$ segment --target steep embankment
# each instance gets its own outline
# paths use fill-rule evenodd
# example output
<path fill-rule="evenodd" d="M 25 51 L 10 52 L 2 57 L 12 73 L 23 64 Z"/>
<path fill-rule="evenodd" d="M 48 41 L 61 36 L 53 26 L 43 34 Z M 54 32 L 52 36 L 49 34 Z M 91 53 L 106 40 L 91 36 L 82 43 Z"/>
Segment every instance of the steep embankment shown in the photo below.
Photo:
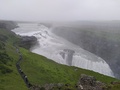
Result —
<path fill-rule="evenodd" d="M 61 83 L 66 84 L 69 86 L 68 84 L 72 84 L 68 88 L 74 88 L 74 84 L 75 84 L 79 81 L 80 75 L 84 73 L 85 74 L 93 76 L 95 76 L 97 80 L 101 81 L 105 83 L 111 83 L 109 82 L 114 81 L 118 80 L 107 76 L 106 76 L 96 73 L 92 71 L 82 69 L 74 67 L 67 66 L 65 65 L 61 65 L 52 61 L 51 60 L 39 55 L 33 53 L 23 48 L 20 48 L 20 52 L 22 53 L 23 58 L 23 62 L 21 62 L 21 67 L 22 69 L 28 77 L 29 81 L 34 85 L 42 85 L 52 83 Z M 5 56 L 1 58 L 0 59 L 0 66 L 5 66 L 1 68 L 0 69 L 0 90 L 27 90 L 26 86 L 20 76 L 18 72 L 17 71 L 16 66 L 16 62 L 17 62 L 19 58 L 19 54 L 16 53 L 16 49 L 13 45 L 13 43 L 19 40 L 17 36 L 13 33 L 12 32 L 7 30 L 3 28 L 1 29 L 0 27 L 0 33 L 2 37 L 0 37 L 0 44 L 2 48 L 0 48 L 0 55 Z M 7 61 L 6 63 L 2 62 L 3 59 Z M 74 89 L 70 89 L 72 90 Z M 113 90 L 115 90 L 114 88 Z M 2 53 L 4 54 L 1 54 Z M 5 68 L 6 67 L 8 68 Z M 3 73 L 4 72 L 6 73 Z"/>

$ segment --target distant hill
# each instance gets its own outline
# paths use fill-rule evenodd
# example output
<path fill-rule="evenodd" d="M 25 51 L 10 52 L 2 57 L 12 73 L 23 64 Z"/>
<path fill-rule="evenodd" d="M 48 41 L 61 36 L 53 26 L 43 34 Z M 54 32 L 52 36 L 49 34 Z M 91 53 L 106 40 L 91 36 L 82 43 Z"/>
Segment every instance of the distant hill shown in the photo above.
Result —
<path fill-rule="evenodd" d="M 0 21 L 0 28 L 3 28 L 9 30 L 13 29 L 17 27 L 17 23 L 16 22 L 8 21 Z"/>

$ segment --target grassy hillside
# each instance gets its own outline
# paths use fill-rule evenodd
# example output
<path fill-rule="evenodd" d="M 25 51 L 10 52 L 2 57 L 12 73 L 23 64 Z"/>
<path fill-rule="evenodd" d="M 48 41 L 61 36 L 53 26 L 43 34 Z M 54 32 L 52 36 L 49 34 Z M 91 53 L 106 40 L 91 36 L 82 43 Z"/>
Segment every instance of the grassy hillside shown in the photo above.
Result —
<path fill-rule="evenodd" d="M 22 61 L 21 66 L 23 70 L 28 77 L 28 78 L 33 85 L 42 85 L 52 83 L 56 83 L 71 84 L 71 86 L 73 86 L 77 83 L 79 79 L 81 74 L 85 74 L 93 76 L 95 76 L 97 80 L 101 81 L 108 84 L 112 81 L 117 81 L 119 80 L 106 76 L 102 75 L 98 73 L 96 73 L 92 71 L 81 69 L 76 67 L 72 67 L 64 65 L 59 64 L 40 55 L 35 54 L 23 48 L 20 48 L 21 54 L 22 52 L 23 58 L 24 60 Z M 10 31 L 4 29 L 0 29 L 0 66 L 0 90 L 28 90 L 25 84 L 21 78 L 18 72 L 17 73 L 16 65 L 15 65 L 18 59 L 18 54 L 17 54 L 15 49 L 13 45 L 13 43 L 19 40 L 17 36 L 13 33 Z M 115 90 L 115 88 L 117 88 L 116 90 L 119 90 L 120 87 L 117 85 L 118 86 L 113 86 L 113 90 Z"/>
<path fill-rule="evenodd" d="M 20 49 L 23 54 L 24 61 L 22 63 L 22 67 L 24 71 L 25 71 L 29 78 L 32 83 L 38 84 L 55 83 L 69 83 L 74 85 L 79 79 L 81 74 L 85 74 L 89 75 L 94 76 L 99 80 L 106 83 L 110 83 L 111 81 L 118 80 L 98 73 L 92 71 L 79 68 L 75 67 L 68 66 L 64 65 L 61 65 L 52 61 L 51 60 L 44 57 L 30 52 L 22 48 Z M 35 77 L 36 78 L 31 78 L 31 77 Z"/>
<path fill-rule="evenodd" d="M 15 65 L 18 59 L 18 54 L 16 52 L 14 47 L 13 46 L 13 42 L 17 40 L 17 39 L 14 33 L 12 33 L 9 31 L 4 29 L 0 29 L 0 48 L 1 46 L 0 51 L 0 90 L 27 90 L 27 89 L 25 85 L 18 72 L 17 73 L 16 65 Z"/>

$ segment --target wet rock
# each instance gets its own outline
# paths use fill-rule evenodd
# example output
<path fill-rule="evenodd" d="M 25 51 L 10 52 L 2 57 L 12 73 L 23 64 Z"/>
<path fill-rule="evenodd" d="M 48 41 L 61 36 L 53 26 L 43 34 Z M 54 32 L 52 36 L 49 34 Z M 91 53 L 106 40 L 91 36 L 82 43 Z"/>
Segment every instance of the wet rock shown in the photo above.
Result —
<path fill-rule="evenodd" d="M 64 60 L 65 58 L 66 60 L 67 65 L 71 66 L 72 64 L 73 56 L 75 52 L 74 50 L 68 49 L 64 49 L 64 50 L 60 52 L 60 54 Z"/>
<path fill-rule="evenodd" d="M 24 36 L 20 38 L 22 39 L 21 40 L 19 46 L 23 47 L 27 49 L 29 49 L 34 45 L 37 43 L 37 38 L 33 36 Z"/>

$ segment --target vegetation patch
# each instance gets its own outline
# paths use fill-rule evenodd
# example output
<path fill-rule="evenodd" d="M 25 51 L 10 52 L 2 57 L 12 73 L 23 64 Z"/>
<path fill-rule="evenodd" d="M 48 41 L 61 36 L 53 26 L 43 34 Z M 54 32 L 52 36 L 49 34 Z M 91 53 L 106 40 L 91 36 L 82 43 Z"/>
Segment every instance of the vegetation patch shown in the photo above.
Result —
<path fill-rule="evenodd" d="M 0 90 L 28 90 L 26 86 L 20 76 L 16 68 L 16 63 L 18 59 L 18 53 L 17 55 L 16 50 L 14 46 L 13 45 L 14 41 L 15 43 L 18 42 L 19 39 L 18 36 L 17 36 L 12 32 L 3 28 L 1 29 L 0 27 Z"/>

